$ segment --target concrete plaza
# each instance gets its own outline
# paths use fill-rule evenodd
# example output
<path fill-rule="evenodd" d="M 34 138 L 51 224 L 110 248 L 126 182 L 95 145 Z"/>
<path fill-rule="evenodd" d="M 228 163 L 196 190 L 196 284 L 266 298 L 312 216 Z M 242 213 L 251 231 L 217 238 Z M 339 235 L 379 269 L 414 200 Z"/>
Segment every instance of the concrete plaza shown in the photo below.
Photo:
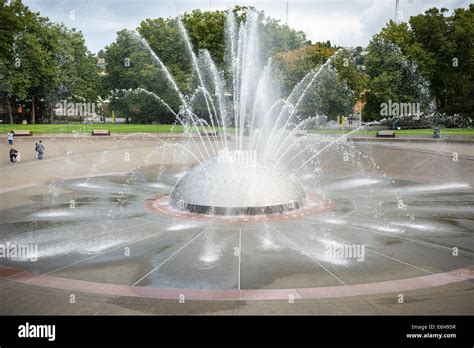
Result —
<path fill-rule="evenodd" d="M 9 164 L 6 140 L 0 146 L 1 193 L 0 212 L 1 220 L 0 243 L 37 244 L 40 258 L 34 262 L 0 259 L 0 314 L 231 314 L 383 314 L 474 314 L 474 219 L 474 145 L 464 142 L 344 142 L 323 153 L 314 166 L 322 166 L 319 172 L 309 168 L 298 177 L 309 191 L 320 192 L 335 203 L 335 209 L 314 216 L 234 224 L 203 219 L 185 219 L 162 215 L 144 209 L 143 203 L 156 195 L 167 195 L 182 173 L 196 161 L 193 155 L 183 150 L 187 139 L 168 135 L 136 135 L 98 138 L 83 136 L 41 136 L 46 148 L 45 160 L 39 161 L 34 158 L 34 143 L 40 138 L 17 138 L 14 147 L 21 152 L 22 162 Z M 353 259 L 329 259 L 325 253 L 328 243 L 363 245 L 366 251 L 363 262 Z M 333 140 L 308 136 L 306 141 L 321 149 Z M 345 153 L 351 153 L 351 161 L 340 160 Z"/>

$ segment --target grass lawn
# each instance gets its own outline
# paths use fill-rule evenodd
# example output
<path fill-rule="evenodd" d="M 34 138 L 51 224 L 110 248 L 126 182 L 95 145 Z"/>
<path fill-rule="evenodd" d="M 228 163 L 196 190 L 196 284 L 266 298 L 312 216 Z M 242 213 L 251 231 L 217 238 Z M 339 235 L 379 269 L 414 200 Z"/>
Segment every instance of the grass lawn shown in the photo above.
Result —
<path fill-rule="evenodd" d="M 474 128 L 441 128 L 441 135 L 469 135 L 474 136 Z M 418 135 L 432 135 L 434 130 L 430 129 L 408 129 L 406 130 L 400 130 L 394 131 L 397 133 L 395 134 Z"/>
<path fill-rule="evenodd" d="M 84 133 L 89 133 L 94 129 L 105 129 L 109 130 L 113 133 L 133 133 L 138 132 L 155 133 L 178 132 L 183 132 L 183 127 L 179 125 L 161 125 L 139 124 L 48 124 L 25 125 L 19 124 L 10 125 L 8 124 L 0 124 L 0 134 L 5 134 L 10 130 L 31 130 L 34 134 L 57 133 L 71 133 L 75 132 Z M 441 128 L 441 135 L 470 136 L 474 136 L 474 128 L 457 129 L 455 128 Z M 395 134 L 400 135 L 432 136 L 433 129 L 407 129 L 405 130 L 396 130 Z M 343 133 L 340 129 L 319 129 L 315 130 L 310 130 L 309 133 L 317 134 L 330 135 L 346 134 L 352 131 L 346 129 Z M 353 135 L 375 135 L 377 131 L 368 129 L 353 132 Z M 232 135 L 235 129 L 229 128 L 226 130 Z"/>
<path fill-rule="evenodd" d="M 474 136 L 474 128 L 441 128 L 441 135 L 462 136 Z M 403 130 L 396 130 L 394 131 L 396 135 L 404 135 L 427 136 L 432 136 L 434 130 L 430 129 L 409 129 Z M 323 134 L 331 135 L 346 134 L 352 131 L 347 129 L 343 132 L 339 129 L 322 129 L 320 130 L 311 130 L 308 132 L 315 134 Z M 359 135 L 362 136 L 371 135 L 375 135 L 378 130 L 358 130 L 360 131 L 355 131 L 351 134 L 355 136 Z"/>
<path fill-rule="evenodd" d="M 113 133 L 124 133 L 145 132 L 149 133 L 156 132 L 162 133 L 169 132 L 183 132 L 183 127 L 178 125 L 175 126 L 171 125 L 161 125 L 139 124 L 115 124 L 117 125 L 109 124 L 37 124 L 33 125 L 29 124 L 25 125 L 19 124 L 9 125 L 11 124 L 2 124 L 0 127 L 0 134 L 5 134 L 10 130 L 29 130 L 33 132 L 33 134 L 58 133 L 71 133 L 75 132 L 84 133 L 89 133 L 94 129 L 105 129 L 109 130 Z"/>

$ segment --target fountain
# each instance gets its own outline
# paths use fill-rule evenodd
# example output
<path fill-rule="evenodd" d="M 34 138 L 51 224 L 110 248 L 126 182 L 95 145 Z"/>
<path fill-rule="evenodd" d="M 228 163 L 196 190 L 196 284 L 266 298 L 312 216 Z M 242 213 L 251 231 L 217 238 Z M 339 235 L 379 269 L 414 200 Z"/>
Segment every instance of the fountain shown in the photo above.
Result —
<path fill-rule="evenodd" d="M 199 163 L 178 182 L 170 196 L 170 205 L 179 210 L 208 215 L 256 215 L 279 214 L 299 209 L 305 206 L 306 192 L 294 174 L 284 164 L 283 159 L 298 142 L 295 134 L 313 118 L 300 118 L 298 108 L 322 71 L 329 68 L 333 57 L 317 69 L 309 72 L 286 98 L 279 95 L 281 88 L 273 74 L 271 58 L 264 66 L 261 62 L 262 57 L 259 45 L 259 22 L 258 13 L 251 11 L 245 21 L 238 25 L 233 13 L 229 12 L 226 25 L 227 55 L 226 62 L 231 81 L 223 81 L 224 72 L 219 72 L 209 53 L 203 50 L 196 56 L 187 33 L 181 20 L 178 24 L 193 65 L 193 69 L 198 85 L 192 93 L 186 96 L 182 93 L 165 65 L 143 38 L 139 38 L 177 93 L 182 103 L 179 112 L 173 112 L 186 131 L 197 136 L 198 141 L 193 137 Z M 207 118 L 198 117 L 193 105 L 200 95 Z M 231 95 L 231 103 L 225 96 Z M 170 108 L 163 100 L 156 98 Z"/>
<path fill-rule="evenodd" d="M 263 161 L 257 159 L 249 160 L 243 151 L 233 151 L 222 154 L 194 167 L 178 182 L 171 195 L 171 202 L 174 207 L 191 212 L 212 215 L 252 215 L 282 213 L 303 207 L 306 199 L 306 193 L 296 177 L 281 169 L 277 171 Z M 239 157 L 246 160 L 239 161 Z"/>
<path fill-rule="evenodd" d="M 395 296 L 386 303 L 395 303 L 399 288 L 416 290 L 432 298 L 432 284 L 449 284 L 473 279 L 473 232 L 474 171 L 471 148 L 447 143 L 390 145 L 345 141 L 351 133 L 335 137 L 300 135 L 301 131 L 313 119 L 301 116 L 300 110 L 305 99 L 326 74 L 336 73 L 331 67 L 332 58 L 306 76 L 286 98 L 280 94 L 270 59 L 263 65 L 258 43 L 258 18 L 251 12 L 245 22 L 238 25 L 231 14 L 227 20 L 227 72 L 223 74 L 205 51 L 195 55 L 182 23 L 180 27 L 193 63 L 196 87 L 186 95 L 180 89 L 165 65 L 144 40 L 137 36 L 180 99 L 181 107 L 175 111 L 159 96 L 144 90 L 134 90 L 153 97 L 171 110 L 187 135 L 128 134 L 116 140 L 74 136 L 72 141 L 64 137 L 47 145 L 51 152 L 56 147 L 57 158 L 46 161 L 33 161 L 3 168 L 0 245 L 37 245 L 37 262 L 0 258 L 0 270 L 9 283 L 8 290 L 0 304 L 9 309 L 9 296 L 18 282 L 22 283 L 21 292 L 37 296 L 42 287 L 57 288 L 70 293 L 94 292 L 111 295 L 120 307 L 120 298 L 130 296 L 169 299 L 169 312 L 184 308 L 179 300 L 231 300 L 245 307 L 247 301 L 279 300 L 285 311 L 306 309 L 307 306 L 287 306 L 289 298 L 311 299 L 381 295 Z M 466 298 L 472 294 L 452 287 L 452 298 Z M 331 305 L 331 313 L 346 312 L 346 300 L 339 309 Z M 340 258 L 339 250 L 355 252 Z M 88 148 L 87 153 L 73 152 L 78 148 Z M 415 313 L 427 314 L 416 305 Z M 149 300 L 142 307 L 152 310 Z M 428 307 L 430 313 L 441 309 Z M 466 306 L 469 315 L 473 307 Z"/>

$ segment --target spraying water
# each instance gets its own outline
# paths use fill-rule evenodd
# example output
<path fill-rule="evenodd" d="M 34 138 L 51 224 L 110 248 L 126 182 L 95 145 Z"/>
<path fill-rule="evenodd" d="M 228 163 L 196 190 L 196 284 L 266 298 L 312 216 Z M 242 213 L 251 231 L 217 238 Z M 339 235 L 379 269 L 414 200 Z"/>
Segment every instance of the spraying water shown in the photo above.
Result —
<path fill-rule="evenodd" d="M 301 105 L 308 96 L 324 71 L 331 68 L 331 64 L 339 52 L 304 77 L 286 97 L 281 95 L 282 87 L 273 68 L 271 58 L 264 62 L 260 40 L 260 19 L 257 12 L 251 11 L 245 20 L 239 23 L 232 12 L 228 14 L 225 26 L 226 53 L 225 60 L 227 74 L 219 70 L 208 51 L 203 50 L 196 54 L 183 22 L 178 17 L 178 27 L 192 64 L 194 87 L 187 95 L 182 91 L 164 63 L 153 51 L 144 39 L 135 34 L 177 94 L 181 103 L 179 111 L 171 111 L 189 134 L 198 152 L 199 164 L 180 180 L 171 195 L 171 203 L 178 209 L 207 214 L 234 215 L 251 215 L 265 213 L 279 213 L 304 207 L 306 200 L 306 193 L 296 177 L 284 166 L 285 158 L 298 143 L 291 140 L 296 138 L 296 134 L 315 118 L 300 114 Z M 162 102 L 161 98 L 156 96 L 157 101 Z"/>
<path fill-rule="evenodd" d="M 298 83 L 287 97 L 280 95 L 281 88 L 280 81 L 276 78 L 271 59 L 262 62 L 262 49 L 260 45 L 260 20 L 257 12 L 251 11 L 244 22 L 238 23 L 232 11 L 228 14 L 225 27 L 226 54 L 225 59 L 229 81 L 223 81 L 224 73 L 219 70 L 208 51 L 203 50 L 196 54 L 183 22 L 178 18 L 178 26 L 192 63 L 192 67 L 198 86 L 186 96 L 180 88 L 164 63 L 149 46 L 146 40 L 135 34 L 176 92 L 181 102 L 180 110 L 172 112 L 186 130 L 197 136 L 196 142 L 202 150 L 200 156 L 201 162 L 217 156 L 219 152 L 238 151 L 255 151 L 262 160 L 276 161 L 286 154 L 286 145 L 295 134 L 307 121 L 308 117 L 300 120 L 299 107 L 323 71 L 330 67 L 334 58 L 340 51 L 317 68 L 311 71 Z M 201 117 L 195 108 L 195 101 L 200 98 L 203 102 L 205 111 Z M 157 97 L 157 101 L 164 102 Z"/>

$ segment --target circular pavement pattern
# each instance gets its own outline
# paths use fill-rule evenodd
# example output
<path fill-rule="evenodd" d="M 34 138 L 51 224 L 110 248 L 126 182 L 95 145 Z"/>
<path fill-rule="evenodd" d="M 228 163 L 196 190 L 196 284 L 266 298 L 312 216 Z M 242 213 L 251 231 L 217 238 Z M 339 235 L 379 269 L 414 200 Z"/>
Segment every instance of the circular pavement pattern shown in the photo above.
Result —
<path fill-rule="evenodd" d="M 316 180 L 311 174 L 302 175 L 299 179 L 318 205 L 280 215 L 226 218 L 210 217 L 173 210 L 166 201 L 183 171 L 171 168 L 147 169 L 122 175 L 66 180 L 4 193 L 6 205 L 1 211 L 1 245 L 37 247 L 36 259 L 0 259 L 0 276 L 29 284 L 88 292 L 159 298 L 177 298 L 182 294 L 188 299 L 229 300 L 249 300 L 315 298 L 353 296 L 424 288 L 458 282 L 474 278 L 473 259 L 473 211 L 474 193 L 470 187 L 462 183 L 427 183 L 371 175 L 334 176 L 324 181 Z"/>

